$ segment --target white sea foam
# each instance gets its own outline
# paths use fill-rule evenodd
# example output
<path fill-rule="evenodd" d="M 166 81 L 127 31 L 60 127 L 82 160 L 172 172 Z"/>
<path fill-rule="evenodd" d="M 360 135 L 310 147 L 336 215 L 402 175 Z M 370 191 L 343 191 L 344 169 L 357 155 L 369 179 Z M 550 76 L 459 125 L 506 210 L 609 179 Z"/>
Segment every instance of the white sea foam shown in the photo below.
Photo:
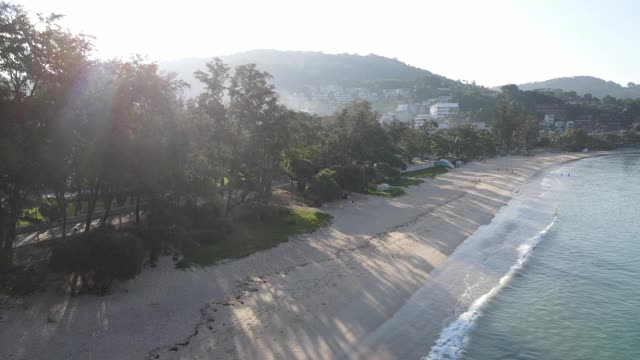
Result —
<path fill-rule="evenodd" d="M 518 257 L 516 262 L 491 290 L 478 298 L 470 305 L 468 309 L 442 331 L 438 339 L 428 355 L 422 358 L 422 360 L 454 360 L 458 359 L 468 339 L 469 333 L 478 317 L 481 315 L 483 308 L 491 298 L 497 294 L 510 280 L 517 271 L 522 268 L 528 257 L 531 252 L 543 238 L 556 221 L 557 217 L 554 217 L 550 224 L 544 229 L 534 236 L 528 239 L 518 247 Z"/>

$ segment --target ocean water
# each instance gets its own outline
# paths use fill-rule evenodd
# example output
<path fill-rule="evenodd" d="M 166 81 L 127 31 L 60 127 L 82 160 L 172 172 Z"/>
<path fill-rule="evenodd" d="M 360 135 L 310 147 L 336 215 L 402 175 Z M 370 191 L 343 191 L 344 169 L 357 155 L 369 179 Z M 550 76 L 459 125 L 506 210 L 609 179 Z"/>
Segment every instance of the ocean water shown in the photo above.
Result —
<path fill-rule="evenodd" d="M 470 264 L 467 291 L 459 301 L 460 305 L 425 358 L 429 360 L 444 359 L 484 360 L 503 359 L 640 359 L 640 154 L 626 154 L 586 159 L 562 165 L 542 174 L 521 190 L 516 199 L 503 209 L 489 225 L 480 229 L 467 241 L 471 244 L 461 248 L 461 259 Z"/>

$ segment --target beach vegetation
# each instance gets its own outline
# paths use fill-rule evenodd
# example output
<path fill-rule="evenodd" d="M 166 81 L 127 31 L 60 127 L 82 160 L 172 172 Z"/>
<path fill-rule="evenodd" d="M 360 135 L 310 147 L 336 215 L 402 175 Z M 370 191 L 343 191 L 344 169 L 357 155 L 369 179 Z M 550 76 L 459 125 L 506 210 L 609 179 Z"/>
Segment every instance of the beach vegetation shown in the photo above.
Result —
<path fill-rule="evenodd" d="M 424 181 L 418 177 L 404 177 L 404 176 L 399 179 L 390 183 L 389 185 L 393 186 L 402 187 L 406 187 L 418 185 L 425 182 Z"/>
<path fill-rule="evenodd" d="M 436 167 L 432 167 L 403 173 L 403 177 L 404 176 L 411 178 L 424 178 L 428 177 L 432 179 L 439 175 L 446 174 L 448 171 L 448 169 L 440 166 Z"/>
<path fill-rule="evenodd" d="M 294 235 L 313 232 L 328 224 L 332 219 L 331 215 L 311 209 L 273 207 L 269 209 L 261 209 L 269 212 L 272 216 L 262 217 L 262 222 L 244 218 L 228 224 L 224 229 L 211 229 L 194 231 L 189 238 L 183 245 L 183 258 L 176 263 L 177 267 L 182 269 L 194 266 L 205 266 L 214 264 L 222 260 L 240 258 L 262 250 L 269 249 L 289 240 Z"/>
<path fill-rule="evenodd" d="M 53 271 L 64 273 L 72 292 L 86 290 L 94 293 L 103 294 L 107 291 L 114 280 L 124 280 L 132 278 L 141 271 L 144 258 L 144 251 L 140 239 L 131 232 L 119 232 L 109 226 L 88 233 L 84 233 L 70 238 L 63 242 L 56 244 L 53 248 L 50 263 Z"/>
<path fill-rule="evenodd" d="M 329 169 L 323 169 L 315 175 L 311 184 L 307 187 L 305 195 L 309 198 L 319 203 L 338 199 L 342 197 L 342 190 L 337 182 L 336 171 Z"/>

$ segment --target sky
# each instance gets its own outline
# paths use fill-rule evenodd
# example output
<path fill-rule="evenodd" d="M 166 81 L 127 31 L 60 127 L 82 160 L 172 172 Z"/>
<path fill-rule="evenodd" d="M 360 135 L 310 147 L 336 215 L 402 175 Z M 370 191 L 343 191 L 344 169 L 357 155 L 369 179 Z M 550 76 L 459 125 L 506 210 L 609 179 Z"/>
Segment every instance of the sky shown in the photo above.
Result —
<path fill-rule="evenodd" d="M 376 54 L 393 58 L 456 80 L 475 81 L 479 84 L 489 86 L 536 81 L 565 76 L 590 75 L 624 84 L 631 82 L 640 83 L 640 1 L 634 0 L 466 0 L 412 1 L 402 0 L 370 1 L 350 0 L 173 0 L 12 0 L 31 12 L 64 14 L 63 25 L 74 32 L 81 32 L 94 36 L 95 56 L 101 58 L 128 57 L 134 54 L 146 55 L 151 60 L 158 61 L 191 57 L 212 57 L 254 49 L 317 51 L 336 53 Z"/>

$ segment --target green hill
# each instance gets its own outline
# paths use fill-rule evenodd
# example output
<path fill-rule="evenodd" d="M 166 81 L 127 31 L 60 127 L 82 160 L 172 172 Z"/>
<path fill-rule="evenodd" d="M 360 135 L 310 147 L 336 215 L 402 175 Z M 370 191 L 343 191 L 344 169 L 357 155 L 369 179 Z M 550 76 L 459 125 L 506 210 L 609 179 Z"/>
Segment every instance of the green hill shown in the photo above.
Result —
<path fill-rule="evenodd" d="M 273 77 L 273 83 L 280 92 L 294 92 L 303 91 L 308 86 L 331 85 L 340 85 L 346 87 L 365 87 L 378 90 L 408 87 L 415 87 L 417 82 L 430 88 L 456 88 L 464 85 L 461 83 L 406 64 L 398 60 L 371 54 L 365 56 L 350 54 L 327 54 L 319 52 L 282 51 L 272 50 L 254 50 L 221 57 L 223 61 L 232 66 L 249 63 L 256 63 L 260 69 L 269 72 Z M 167 71 L 178 73 L 181 78 L 191 84 L 193 93 L 199 93 L 202 88 L 193 76 L 193 72 L 198 69 L 202 69 L 209 58 L 186 58 L 172 61 L 161 62 L 160 67 Z"/>
<path fill-rule="evenodd" d="M 549 89 L 560 89 L 564 91 L 574 91 L 579 95 L 590 94 L 601 99 L 607 95 L 617 98 L 640 98 L 640 86 L 630 83 L 626 87 L 614 82 L 590 76 L 576 76 L 574 77 L 565 77 L 552 79 L 538 82 L 534 82 L 518 85 L 519 89 L 526 90 Z"/>

